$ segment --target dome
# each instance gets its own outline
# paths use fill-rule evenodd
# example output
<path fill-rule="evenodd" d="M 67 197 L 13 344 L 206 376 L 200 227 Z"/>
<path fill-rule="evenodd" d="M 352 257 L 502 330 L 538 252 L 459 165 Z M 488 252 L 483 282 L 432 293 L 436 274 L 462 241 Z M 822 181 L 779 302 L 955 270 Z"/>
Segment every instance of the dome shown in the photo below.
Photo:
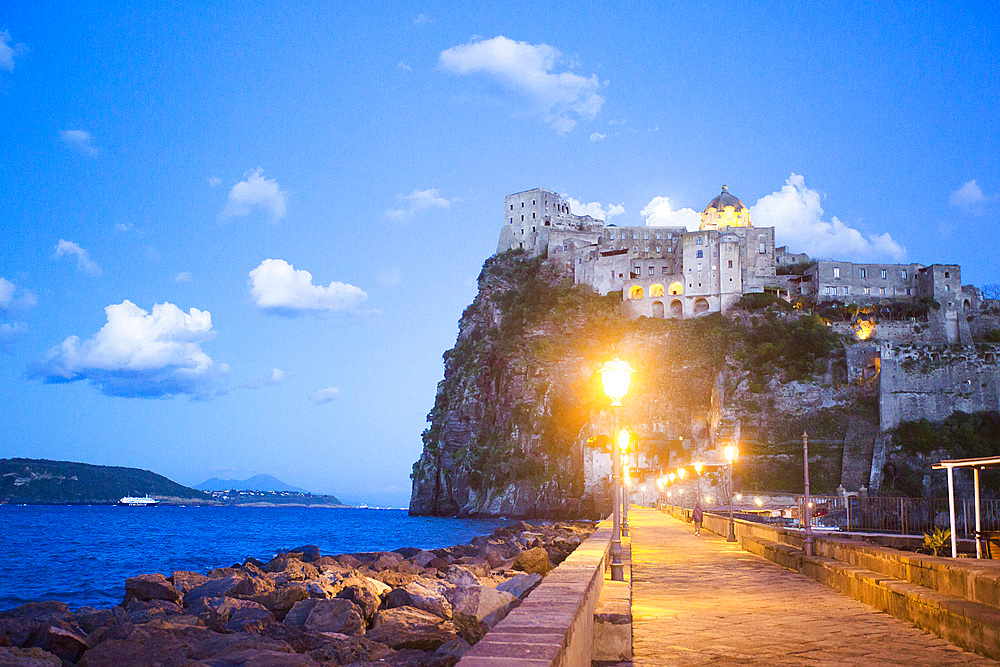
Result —
<path fill-rule="evenodd" d="M 747 209 L 741 200 L 728 192 L 727 185 L 722 185 L 722 192 L 711 201 L 706 208 L 706 212 L 713 207 L 717 211 L 722 211 L 727 207 L 732 206 L 736 211 L 745 210 Z"/>

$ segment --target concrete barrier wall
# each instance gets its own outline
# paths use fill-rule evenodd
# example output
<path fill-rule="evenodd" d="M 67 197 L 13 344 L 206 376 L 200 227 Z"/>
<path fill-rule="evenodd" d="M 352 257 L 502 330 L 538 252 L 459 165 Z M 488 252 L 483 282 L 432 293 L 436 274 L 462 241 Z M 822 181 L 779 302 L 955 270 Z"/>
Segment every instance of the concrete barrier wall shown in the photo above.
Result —
<path fill-rule="evenodd" d="M 609 559 L 612 524 L 606 520 L 533 590 L 518 608 L 513 610 L 464 655 L 458 664 L 464 667 L 477 667 L 507 663 L 528 666 L 590 666 L 591 662 L 594 613 L 604 580 L 604 572 Z"/>

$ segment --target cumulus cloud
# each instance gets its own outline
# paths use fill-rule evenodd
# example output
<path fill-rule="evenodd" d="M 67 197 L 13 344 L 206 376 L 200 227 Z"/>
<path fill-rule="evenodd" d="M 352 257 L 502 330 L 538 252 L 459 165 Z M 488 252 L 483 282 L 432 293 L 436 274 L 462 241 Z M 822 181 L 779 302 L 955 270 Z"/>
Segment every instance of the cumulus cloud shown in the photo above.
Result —
<path fill-rule="evenodd" d="M 834 217 L 827 221 L 823 219 L 824 212 L 820 204 L 821 193 L 805 186 L 803 175 L 792 173 L 781 189 L 760 199 L 750 210 L 753 223 L 758 226 L 773 226 L 778 243 L 788 245 L 797 252 L 804 252 L 814 257 L 833 257 L 864 261 L 871 261 L 880 259 L 903 260 L 907 251 L 887 233 L 881 235 L 871 234 L 867 236 Z"/>
<path fill-rule="evenodd" d="M 305 270 L 295 270 L 292 265 L 282 259 L 267 259 L 249 273 L 251 293 L 257 307 L 271 313 L 288 316 L 297 316 L 309 312 L 340 311 L 353 310 L 367 299 L 367 294 L 357 286 L 335 281 L 326 286 L 314 285 L 312 273 Z"/>
<path fill-rule="evenodd" d="M 207 179 L 207 183 L 209 187 L 214 188 L 221 184 L 221 180 L 218 176 L 210 175 Z"/>
<path fill-rule="evenodd" d="M 60 132 L 60 136 L 64 143 L 74 149 L 87 155 L 93 156 L 99 154 L 99 149 L 95 146 L 93 137 L 89 132 L 81 130 L 64 130 Z"/>
<path fill-rule="evenodd" d="M 412 67 L 403 61 L 399 61 L 398 65 L 397 66 L 398 68 L 408 72 L 412 71 Z"/>
<path fill-rule="evenodd" d="M 453 201 L 441 196 L 438 190 L 433 189 L 421 190 L 415 189 L 408 195 L 397 197 L 404 202 L 403 207 L 385 210 L 385 216 L 393 220 L 402 221 L 409 220 L 416 213 L 432 208 L 441 208 L 448 209 Z"/>
<path fill-rule="evenodd" d="M 975 179 L 967 182 L 950 194 L 949 201 L 951 205 L 961 208 L 965 211 L 979 215 L 984 212 L 983 204 L 986 202 L 987 198 Z"/>
<path fill-rule="evenodd" d="M 15 52 L 14 48 L 9 45 L 10 37 L 6 30 L 0 33 L 0 68 L 11 72 L 14 68 L 14 62 Z"/>
<path fill-rule="evenodd" d="M 88 252 L 79 245 L 77 243 L 60 239 L 55 249 L 55 257 L 58 258 L 66 256 L 75 257 L 78 269 L 92 276 L 100 275 L 102 271 L 99 265 L 90 259 Z"/>
<path fill-rule="evenodd" d="M 592 142 L 597 142 L 602 140 L 606 138 L 606 134 L 603 134 L 595 131 L 590 135 L 589 140 Z"/>
<path fill-rule="evenodd" d="M 675 209 L 672 200 L 665 196 L 656 196 L 640 211 L 640 215 L 645 216 L 647 226 L 663 226 L 684 227 L 690 230 L 696 230 L 700 225 L 700 213 L 690 208 Z"/>
<path fill-rule="evenodd" d="M 184 271 L 176 274 L 174 278 L 175 282 L 184 283 L 188 282 L 192 282 L 193 278 L 191 272 Z"/>
<path fill-rule="evenodd" d="M 222 381 L 229 372 L 228 365 L 214 362 L 201 348 L 202 344 L 214 337 L 210 312 L 192 308 L 186 313 L 172 303 L 155 304 L 151 313 L 126 300 L 105 308 L 107 322 L 102 329 L 84 342 L 74 334 L 49 351 L 44 362 L 35 367 L 35 373 L 47 383 L 61 383 L 87 381 L 108 396 L 163 398 L 184 394 L 194 397 L 206 397 L 222 391 Z"/>
<path fill-rule="evenodd" d="M 262 168 L 247 172 L 244 180 L 235 184 L 230 191 L 226 205 L 218 217 L 223 220 L 236 217 L 246 217 L 255 209 L 260 210 L 267 214 L 273 223 L 285 218 L 286 213 L 286 192 L 281 190 L 276 180 L 264 178 Z"/>
<path fill-rule="evenodd" d="M 339 396 L 340 392 L 339 388 L 333 387 L 327 387 L 312 394 L 309 399 L 314 405 L 318 405 L 328 403 L 334 400 Z"/>
<path fill-rule="evenodd" d="M 596 74 L 586 77 L 567 71 L 554 71 L 557 64 L 564 60 L 560 50 L 546 44 L 530 44 L 498 36 L 487 40 L 473 38 L 470 42 L 444 50 L 439 55 L 439 68 L 460 75 L 480 75 L 490 78 L 527 101 L 533 110 L 559 134 L 565 134 L 575 127 L 579 119 L 593 120 L 601 108 L 605 100 L 598 92 L 600 84 Z"/>
<path fill-rule="evenodd" d="M 291 373 L 277 368 L 273 368 L 270 375 L 266 381 L 268 384 L 275 385 L 283 382 L 292 375 Z"/>
<path fill-rule="evenodd" d="M 37 301 L 33 293 L 17 286 L 14 282 L 0 277 L 0 351 L 5 351 L 12 345 L 16 338 L 26 331 L 27 327 L 25 323 L 17 319 L 20 314 L 36 305 Z"/>
<path fill-rule="evenodd" d="M 574 198 L 567 195 L 561 195 L 563 199 L 570 205 L 570 211 L 575 215 L 589 215 L 595 219 L 606 220 L 625 212 L 623 204 L 612 205 L 604 206 L 598 202 L 584 203 Z"/>

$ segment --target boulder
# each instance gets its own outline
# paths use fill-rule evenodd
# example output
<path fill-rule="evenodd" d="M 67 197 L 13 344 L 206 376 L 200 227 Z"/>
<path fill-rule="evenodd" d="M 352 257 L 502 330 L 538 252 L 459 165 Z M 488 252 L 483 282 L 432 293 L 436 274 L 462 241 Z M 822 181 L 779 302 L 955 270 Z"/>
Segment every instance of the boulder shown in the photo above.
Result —
<path fill-rule="evenodd" d="M 472 586 L 463 588 L 456 588 L 448 591 L 447 596 L 453 607 L 452 618 L 464 638 L 473 643 L 478 642 L 488 630 L 505 617 L 512 608 L 519 604 L 518 598 L 508 593 L 485 586 Z"/>
<path fill-rule="evenodd" d="M 458 637 L 458 633 L 454 624 L 419 609 L 406 606 L 379 611 L 371 629 L 365 635 L 368 639 L 385 644 L 394 649 L 415 649 L 423 651 L 433 651 L 442 645 Z"/>
<path fill-rule="evenodd" d="M 409 557 L 408 560 L 418 567 L 424 568 L 433 560 L 438 557 L 437 555 L 432 552 L 421 550 Z"/>
<path fill-rule="evenodd" d="M 309 614 L 318 602 L 318 599 L 306 599 L 295 603 L 285 616 L 282 622 L 285 627 L 303 629 Z"/>
<path fill-rule="evenodd" d="M 134 577 L 127 578 L 125 584 L 126 600 L 138 600 L 142 601 L 155 600 L 165 600 L 173 602 L 180 602 L 182 595 L 162 574 L 155 573 L 151 574 L 144 574 Z"/>
<path fill-rule="evenodd" d="M 405 559 L 409 559 L 417 554 L 422 552 L 422 549 L 414 547 L 404 547 L 394 550 L 394 552 L 399 554 Z"/>
<path fill-rule="evenodd" d="M 480 585 L 479 577 L 466 567 L 457 565 L 453 565 L 448 568 L 445 574 L 445 579 L 449 582 L 459 587 L 475 586 Z"/>
<path fill-rule="evenodd" d="M 455 565 L 459 565 L 470 571 L 477 577 L 484 577 L 489 575 L 491 567 L 483 558 L 476 556 L 465 556 L 456 560 Z"/>
<path fill-rule="evenodd" d="M 307 563 L 311 563 L 319 559 L 321 556 L 319 548 L 315 545 L 305 545 L 290 550 L 290 552 L 300 554 L 301 560 Z"/>
<path fill-rule="evenodd" d="M 336 556 L 336 559 L 342 567 L 349 569 L 356 569 L 362 567 L 362 561 L 354 556 L 349 554 Z"/>
<path fill-rule="evenodd" d="M 59 667 L 63 664 L 60 658 L 40 648 L 0 647 L 0 667 Z"/>
<path fill-rule="evenodd" d="M 324 632 L 337 633 L 352 636 L 364 634 L 365 625 L 361 610 L 353 603 L 345 599 L 337 598 L 329 600 L 304 600 L 296 603 L 285 617 L 284 624 L 288 627 L 296 627 L 307 631 L 320 633 Z"/>
<path fill-rule="evenodd" d="M 156 619 L 160 619 L 183 614 L 184 610 L 181 606 L 174 602 L 166 600 L 150 600 L 146 601 L 134 600 L 124 604 L 123 608 L 127 614 L 130 621 L 134 624 L 142 624 Z"/>
<path fill-rule="evenodd" d="M 393 568 L 404 560 L 404 558 L 401 554 L 394 552 L 380 552 L 376 557 L 369 565 L 370 568 L 376 571 L 380 571 Z"/>
<path fill-rule="evenodd" d="M 319 570 L 311 564 L 303 562 L 297 558 L 289 557 L 279 557 L 282 561 L 283 567 L 279 570 L 266 570 L 271 581 L 278 585 L 293 581 L 303 581 L 318 578 L 320 574 Z M 275 567 L 271 562 L 267 566 Z"/>
<path fill-rule="evenodd" d="M 436 557 L 427 563 L 426 568 L 432 568 L 441 571 L 445 571 L 451 566 L 453 559 L 449 556 L 445 556 L 441 557 Z"/>
<path fill-rule="evenodd" d="M 127 612 L 120 605 L 112 608 L 96 610 L 79 610 L 74 616 L 74 618 L 83 631 L 89 634 L 99 628 L 111 626 L 116 624 L 120 625 L 125 624 L 131 625 L 131 621 L 128 618 Z"/>
<path fill-rule="evenodd" d="M 182 596 L 187 593 L 187 591 L 208 581 L 208 578 L 198 573 L 183 571 L 175 571 L 169 579 L 175 588 L 180 592 Z"/>
<path fill-rule="evenodd" d="M 348 637 L 341 635 L 342 638 L 332 638 L 333 633 L 323 633 L 330 639 L 306 653 L 320 664 L 330 664 L 337 665 L 374 662 L 380 660 L 393 653 L 392 649 L 385 645 L 362 636 Z"/>
<path fill-rule="evenodd" d="M 350 579 L 337 594 L 337 598 L 348 600 L 358 606 L 366 623 L 370 623 L 373 619 L 382 602 L 381 591 L 389 588 L 380 582 L 366 577 L 359 577 Z"/>
<path fill-rule="evenodd" d="M 471 647 L 472 645 L 463 638 L 459 637 L 444 644 L 437 649 L 436 653 L 443 655 L 453 656 L 458 659 L 462 657 Z"/>
<path fill-rule="evenodd" d="M 68 605 L 60 602 L 47 601 L 41 602 L 29 603 L 0 613 L 0 637 L 7 636 L 13 645 L 22 647 L 26 644 L 33 632 L 48 622 L 56 619 L 69 621 L 72 617 Z"/>
<path fill-rule="evenodd" d="M 184 602 L 185 606 L 202 597 L 229 597 L 250 599 L 267 594 L 275 590 L 275 585 L 267 578 L 263 578 L 241 573 L 217 579 L 210 579 L 203 583 L 188 590 L 184 595 Z"/>
<path fill-rule="evenodd" d="M 73 663 L 77 662 L 83 653 L 90 647 L 86 640 L 79 632 L 79 628 L 74 628 L 62 621 L 56 621 L 45 625 L 32 635 L 31 644 L 48 652 L 67 662 Z"/>
<path fill-rule="evenodd" d="M 403 586 L 417 579 L 418 575 L 415 573 L 406 573 L 388 569 L 380 572 L 373 572 L 371 578 L 381 582 L 386 585 L 391 589 Z"/>
<path fill-rule="evenodd" d="M 343 573 L 349 569 L 342 565 L 338 559 L 338 558 L 331 556 L 323 556 L 311 563 L 315 567 L 323 574 L 330 572 L 338 572 Z"/>
<path fill-rule="evenodd" d="M 200 598 L 188 607 L 188 612 L 196 615 L 203 620 L 208 627 L 217 631 L 259 631 L 264 624 L 274 620 L 273 614 L 263 606 L 254 601 L 225 597 L 215 597 L 213 598 Z"/>
<path fill-rule="evenodd" d="M 504 565 L 507 558 L 504 551 L 500 546 L 490 545 L 483 549 L 483 558 L 490 567 L 491 568 L 498 568 Z"/>
<path fill-rule="evenodd" d="M 395 652 L 379 661 L 379 665 L 387 665 L 393 667 L 451 667 L 457 663 L 457 658 L 452 656 L 436 652 L 430 652 L 414 649 L 404 649 Z"/>
<path fill-rule="evenodd" d="M 305 584 L 298 583 L 287 585 L 264 594 L 255 596 L 251 598 L 272 612 L 277 620 L 281 621 L 295 603 L 310 598 L 310 594 Z"/>
<path fill-rule="evenodd" d="M 531 573 L 535 573 L 543 576 L 552 570 L 552 565 L 549 559 L 548 554 L 543 548 L 537 547 L 521 552 L 514 558 L 513 569 Z"/>
<path fill-rule="evenodd" d="M 515 576 L 497 585 L 496 590 L 508 593 L 518 598 L 523 598 L 544 578 L 540 575 L 535 573 L 523 573 Z"/>
<path fill-rule="evenodd" d="M 453 586 L 443 581 L 435 580 L 419 579 L 389 593 L 384 600 L 384 607 L 389 608 L 408 606 L 425 611 L 441 618 L 450 619 L 452 615 L 452 606 L 444 592 Z"/>

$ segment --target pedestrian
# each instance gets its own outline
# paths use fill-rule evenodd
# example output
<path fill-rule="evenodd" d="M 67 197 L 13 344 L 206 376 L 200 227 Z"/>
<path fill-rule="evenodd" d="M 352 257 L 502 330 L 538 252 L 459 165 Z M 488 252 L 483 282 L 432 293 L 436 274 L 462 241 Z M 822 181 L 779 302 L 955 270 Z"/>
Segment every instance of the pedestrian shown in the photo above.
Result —
<path fill-rule="evenodd" d="M 695 535 L 700 536 L 701 529 L 703 520 L 703 514 L 702 509 L 700 505 L 700 500 L 698 500 L 693 510 L 692 515 L 692 519 L 694 523 L 695 527 Z"/>

